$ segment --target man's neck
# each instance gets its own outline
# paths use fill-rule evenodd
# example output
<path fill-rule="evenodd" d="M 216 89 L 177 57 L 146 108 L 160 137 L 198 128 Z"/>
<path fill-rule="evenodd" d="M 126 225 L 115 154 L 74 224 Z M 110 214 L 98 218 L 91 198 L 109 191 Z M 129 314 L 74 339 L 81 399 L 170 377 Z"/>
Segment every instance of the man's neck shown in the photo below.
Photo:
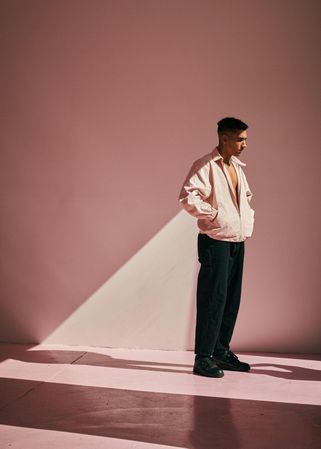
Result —
<path fill-rule="evenodd" d="M 227 156 L 224 152 L 224 151 L 220 146 L 219 144 L 217 147 L 217 149 L 218 151 L 222 157 L 225 164 L 230 165 L 230 156 Z"/>

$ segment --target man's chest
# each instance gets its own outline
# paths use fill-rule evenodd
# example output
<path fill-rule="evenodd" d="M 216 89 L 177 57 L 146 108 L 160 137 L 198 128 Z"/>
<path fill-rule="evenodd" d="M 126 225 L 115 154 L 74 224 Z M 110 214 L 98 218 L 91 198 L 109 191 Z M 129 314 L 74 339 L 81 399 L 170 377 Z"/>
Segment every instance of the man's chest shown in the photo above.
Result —
<path fill-rule="evenodd" d="M 226 164 L 224 164 L 229 176 L 235 193 L 237 192 L 238 181 L 238 177 L 234 165 L 231 163 L 230 165 Z"/>

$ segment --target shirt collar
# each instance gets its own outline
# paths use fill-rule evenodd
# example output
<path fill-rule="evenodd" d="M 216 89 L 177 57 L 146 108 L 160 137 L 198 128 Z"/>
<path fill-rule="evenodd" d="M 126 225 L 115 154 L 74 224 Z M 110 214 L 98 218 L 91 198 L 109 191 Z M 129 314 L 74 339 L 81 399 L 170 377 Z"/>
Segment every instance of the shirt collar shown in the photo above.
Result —
<path fill-rule="evenodd" d="M 219 152 L 217 148 L 218 147 L 215 147 L 212 152 L 212 156 L 214 161 L 220 160 L 221 158 L 223 161 L 223 158 Z M 236 156 L 232 156 L 231 158 L 232 162 L 233 162 L 241 166 L 246 166 L 246 164 L 245 163 L 240 161 Z"/>

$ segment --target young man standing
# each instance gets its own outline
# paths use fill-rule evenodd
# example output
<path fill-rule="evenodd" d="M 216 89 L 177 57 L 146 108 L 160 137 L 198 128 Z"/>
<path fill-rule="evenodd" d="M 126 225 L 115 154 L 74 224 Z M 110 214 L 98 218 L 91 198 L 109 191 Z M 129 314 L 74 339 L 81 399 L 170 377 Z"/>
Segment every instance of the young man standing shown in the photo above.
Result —
<path fill-rule="evenodd" d="M 193 165 L 184 183 L 178 199 L 186 211 L 198 219 L 198 256 L 200 264 L 197 287 L 197 310 L 195 344 L 195 360 L 193 373 L 210 377 L 223 377 L 223 370 L 250 371 L 250 365 L 241 361 L 229 348 L 240 304 L 245 239 L 252 235 L 254 220 L 254 212 L 249 205 L 252 195 L 242 168 L 244 164 L 238 158 L 246 147 L 248 125 L 240 120 L 232 117 L 228 117 L 218 121 L 218 145 L 212 152 L 197 160 Z"/>

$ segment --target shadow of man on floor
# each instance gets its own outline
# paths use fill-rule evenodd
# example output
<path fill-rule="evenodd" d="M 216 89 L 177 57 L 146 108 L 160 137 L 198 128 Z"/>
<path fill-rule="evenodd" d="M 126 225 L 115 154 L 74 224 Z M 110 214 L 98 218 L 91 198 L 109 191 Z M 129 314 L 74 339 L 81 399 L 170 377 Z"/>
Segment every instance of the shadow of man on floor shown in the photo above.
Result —
<path fill-rule="evenodd" d="M 176 373 L 192 374 L 192 364 L 186 364 L 162 362 L 156 362 L 145 360 L 140 360 L 124 359 L 118 358 L 108 355 L 90 351 L 64 350 L 54 349 L 46 350 L 40 349 L 31 350 L 35 347 L 31 345 L 4 345 L 12 347 L 10 352 L 10 347 L 4 348 L 1 354 L 1 361 L 8 359 L 18 360 L 23 362 L 32 363 L 57 364 L 69 364 L 84 365 L 102 367 L 141 370 Z"/>

